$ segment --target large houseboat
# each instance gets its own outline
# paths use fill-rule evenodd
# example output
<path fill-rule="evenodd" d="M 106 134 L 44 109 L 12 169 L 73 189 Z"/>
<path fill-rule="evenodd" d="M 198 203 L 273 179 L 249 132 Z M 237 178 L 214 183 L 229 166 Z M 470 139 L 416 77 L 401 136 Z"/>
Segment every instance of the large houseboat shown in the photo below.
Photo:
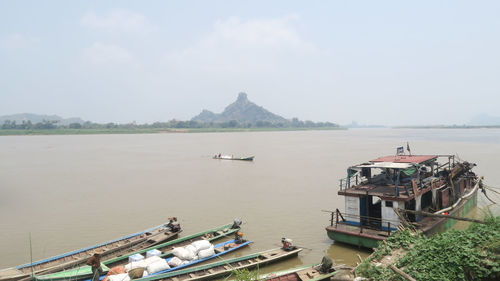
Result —
<path fill-rule="evenodd" d="M 345 197 L 345 211 L 341 212 L 337 209 L 331 212 L 330 225 L 326 227 L 328 236 L 333 240 L 354 245 L 370 248 L 377 247 L 378 242 L 385 239 L 401 225 L 413 227 L 428 235 L 441 232 L 453 226 L 457 221 L 451 217 L 462 217 L 477 205 L 477 191 L 481 182 L 472 170 L 475 165 L 464 161 L 458 161 L 453 155 L 405 155 L 398 149 L 399 154 L 377 158 L 368 162 L 347 168 L 347 177 L 340 180 L 340 189 L 337 193 Z"/>

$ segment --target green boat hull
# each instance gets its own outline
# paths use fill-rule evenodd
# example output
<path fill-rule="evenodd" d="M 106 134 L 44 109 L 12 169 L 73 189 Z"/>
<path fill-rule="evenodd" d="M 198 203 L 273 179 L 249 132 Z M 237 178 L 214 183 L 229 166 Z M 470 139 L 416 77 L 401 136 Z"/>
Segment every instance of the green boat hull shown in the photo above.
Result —
<path fill-rule="evenodd" d="M 373 239 L 369 237 L 365 237 L 361 236 L 354 232 L 351 234 L 334 231 L 327 229 L 327 234 L 329 238 L 335 241 L 362 247 L 371 248 L 376 248 L 381 240 Z M 472 210 L 476 207 L 477 203 L 477 191 L 470 196 L 465 203 L 458 208 L 449 213 L 450 215 L 458 217 L 464 217 Z M 424 232 L 427 235 L 432 235 L 443 232 L 453 227 L 458 221 L 454 219 L 448 218 L 444 219 Z"/>
<path fill-rule="evenodd" d="M 336 242 L 340 242 L 357 246 L 362 247 L 371 248 L 375 248 L 377 247 L 380 240 L 371 239 L 367 237 L 363 237 L 336 232 L 327 230 L 327 233 L 328 237 Z"/>
<path fill-rule="evenodd" d="M 477 206 L 477 192 L 478 194 L 477 190 L 470 198 L 468 198 L 464 205 L 460 208 L 450 212 L 450 215 L 458 217 L 464 217 Z M 445 219 L 445 220 L 434 227 L 425 233 L 427 235 L 432 235 L 443 232 L 453 227 L 457 222 L 457 220 L 453 219 Z"/>
<path fill-rule="evenodd" d="M 108 264 L 111 268 L 112 263 L 118 262 L 122 260 L 128 259 L 129 256 L 135 254 L 143 254 L 150 250 L 164 247 L 177 244 L 197 237 L 200 237 L 206 234 L 218 231 L 228 229 L 225 233 L 221 235 L 215 236 L 206 240 L 213 241 L 225 237 L 239 230 L 240 229 L 232 229 L 230 228 L 232 224 L 228 224 L 211 229 L 184 237 L 173 240 L 145 249 L 138 251 L 119 257 L 108 260 L 102 262 L 102 268 L 104 273 L 109 272 Z M 92 274 L 91 270 L 89 266 L 83 266 L 76 268 L 72 269 L 44 275 L 35 276 L 34 280 L 45 281 L 55 281 L 70 280 L 74 281 L 79 280 L 86 279 L 90 278 Z M 171 255 L 171 252 L 167 252 L 159 256 L 163 258 Z"/>
<path fill-rule="evenodd" d="M 39 279 L 36 275 L 34 280 L 66 280 L 85 279 L 92 278 L 92 271 L 90 266 L 83 266 L 72 270 L 68 270 L 54 273 L 47 276 L 48 278 Z M 101 268 L 104 272 L 108 272 L 109 268 L 101 263 Z M 77 278 L 74 277 L 77 276 Z"/>

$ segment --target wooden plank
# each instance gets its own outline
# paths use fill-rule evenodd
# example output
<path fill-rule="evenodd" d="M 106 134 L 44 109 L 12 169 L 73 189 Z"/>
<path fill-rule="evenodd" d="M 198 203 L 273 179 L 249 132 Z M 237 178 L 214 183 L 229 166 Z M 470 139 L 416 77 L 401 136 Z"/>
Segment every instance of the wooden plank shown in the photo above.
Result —
<path fill-rule="evenodd" d="M 391 263 L 390 267 L 392 270 L 401 276 L 410 281 L 416 281 L 416 279 L 415 279 L 409 275 L 404 272 L 393 265 Z"/>

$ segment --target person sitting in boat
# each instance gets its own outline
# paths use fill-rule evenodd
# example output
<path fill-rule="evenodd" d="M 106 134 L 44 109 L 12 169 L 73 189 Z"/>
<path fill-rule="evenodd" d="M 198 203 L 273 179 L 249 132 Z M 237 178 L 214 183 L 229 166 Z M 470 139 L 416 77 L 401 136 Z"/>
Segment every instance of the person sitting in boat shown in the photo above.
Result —
<path fill-rule="evenodd" d="M 333 271 L 331 270 L 335 270 L 331 267 L 333 266 L 333 262 L 330 257 L 326 256 L 323 256 L 321 263 L 318 267 L 317 270 L 321 272 L 322 273 L 329 273 Z"/>
<path fill-rule="evenodd" d="M 179 222 L 177 222 L 177 218 L 175 217 L 171 217 L 169 218 L 169 222 L 166 226 L 173 232 L 177 232 L 180 231 L 181 228 Z"/>
<path fill-rule="evenodd" d="M 100 277 L 100 276 L 103 272 L 102 267 L 101 269 L 101 264 L 100 260 L 101 256 L 101 252 L 99 251 L 97 251 L 87 260 L 86 265 L 87 265 L 91 266 L 92 272 L 92 281 L 99 281 Z"/>
<path fill-rule="evenodd" d="M 243 239 L 242 240 L 243 234 L 243 233 L 238 231 L 238 232 L 235 233 L 235 239 L 234 237 L 235 242 L 233 243 L 237 244 L 241 244 L 247 241 Z"/>
<path fill-rule="evenodd" d="M 294 246 L 292 246 L 292 241 L 293 243 L 292 239 L 286 238 L 282 238 L 281 243 L 282 241 L 282 249 L 286 251 L 291 251 L 296 249 L 296 247 Z"/>

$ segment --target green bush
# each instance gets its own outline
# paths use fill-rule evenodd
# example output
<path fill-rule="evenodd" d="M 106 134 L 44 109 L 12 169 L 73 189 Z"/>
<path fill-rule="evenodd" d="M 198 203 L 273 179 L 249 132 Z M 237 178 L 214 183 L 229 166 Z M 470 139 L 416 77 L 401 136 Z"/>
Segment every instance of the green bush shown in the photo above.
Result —
<path fill-rule="evenodd" d="M 500 280 L 500 217 L 490 216 L 485 217 L 486 224 L 473 224 L 466 230 L 451 230 L 428 238 L 421 235 L 414 235 L 407 231 L 401 231 L 390 237 L 376 249 L 371 258 L 366 260 L 357 268 L 356 273 L 374 280 L 400 280 L 402 278 L 388 271 L 388 269 L 371 265 L 370 261 L 378 260 L 384 256 L 389 255 L 396 249 L 402 248 L 409 251 L 396 262 L 395 266 L 418 280 Z"/>

